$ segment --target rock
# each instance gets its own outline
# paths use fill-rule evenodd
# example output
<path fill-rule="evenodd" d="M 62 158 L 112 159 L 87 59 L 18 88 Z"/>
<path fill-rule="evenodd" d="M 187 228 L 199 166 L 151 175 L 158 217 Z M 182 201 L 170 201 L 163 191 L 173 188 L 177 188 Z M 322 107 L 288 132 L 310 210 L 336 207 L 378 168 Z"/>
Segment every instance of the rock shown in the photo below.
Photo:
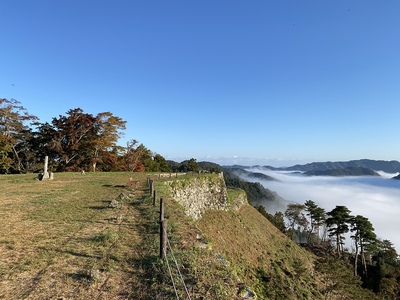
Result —
<path fill-rule="evenodd" d="M 92 269 L 88 271 L 88 276 L 91 280 L 96 281 L 100 279 L 100 271 L 97 269 Z"/>
<path fill-rule="evenodd" d="M 223 258 L 221 254 L 217 253 L 216 256 L 217 260 L 221 261 L 224 266 L 229 266 L 229 262 L 224 258 Z"/>
<path fill-rule="evenodd" d="M 245 285 L 242 285 L 240 288 L 239 292 L 239 296 L 244 299 L 257 299 L 257 295 L 251 290 L 251 288 Z"/>
<path fill-rule="evenodd" d="M 118 202 L 119 201 L 113 199 L 113 200 L 110 201 L 109 206 L 111 208 L 122 208 L 122 204 Z"/>
<path fill-rule="evenodd" d="M 120 193 L 118 197 L 120 200 L 130 200 L 130 199 L 126 194 L 122 193 Z"/>

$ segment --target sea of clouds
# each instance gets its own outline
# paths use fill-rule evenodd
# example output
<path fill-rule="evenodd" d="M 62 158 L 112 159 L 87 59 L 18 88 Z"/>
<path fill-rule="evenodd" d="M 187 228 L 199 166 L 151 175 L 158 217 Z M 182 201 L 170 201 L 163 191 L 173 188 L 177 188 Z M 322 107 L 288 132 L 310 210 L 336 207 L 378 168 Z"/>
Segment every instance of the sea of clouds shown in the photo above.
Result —
<path fill-rule="evenodd" d="M 317 204 L 328 212 L 335 208 L 336 205 L 343 205 L 348 207 L 351 211 L 351 215 L 361 215 L 369 219 L 373 225 L 378 238 L 390 240 L 395 246 L 398 253 L 400 253 L 400 180 L 390 179 L 399 174 L 388 174 L 379 170 L 380 177 L 371 176 L 353 177 L 307 176 L 298 173 L 266 170 L 262 168 L 252 168 L 247 171 L 256 172 L 260 172 L 273 177 L 279 181 L 266 181 L 251 179 L 245 179 L 251 181 L 258 181 L 265 187 L 278 193 L 278 195 L 289 201 L 303 204 L 308 200 L 312 200 Z M 266 206 L 267 211 L 271 213 L 275 213 L 274 209 L 270 209 Z"/>

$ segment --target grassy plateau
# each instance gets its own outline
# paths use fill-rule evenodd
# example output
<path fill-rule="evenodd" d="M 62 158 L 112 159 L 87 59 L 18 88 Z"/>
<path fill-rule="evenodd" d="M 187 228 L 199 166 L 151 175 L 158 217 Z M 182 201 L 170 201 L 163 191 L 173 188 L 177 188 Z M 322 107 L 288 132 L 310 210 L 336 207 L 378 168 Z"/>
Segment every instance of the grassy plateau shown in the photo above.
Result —
<path fill-rule="evenodd" d="M 142 231 L 147 222 L 156 221 L 142 219 L 140 205 L 144 206 L 146 174 L 125 173 L 88 173 L 84 175 L 77 173 L 59 173 L 50 181 L 37 181 L 34 174 L 20 175 L 4 175 L 0 177 L 0 299 L 122 299 L 133 297 L 133 288 L 141 270 L 135 266 L 139 258 L 152 250 L 142 246 L 147 233 Z M 132 176 L 142 183 L 138 189 L 129 189 L 128 180 Z M 117 198 L 123 206 L 119 208 L 109 208 L 109 202 Z M 124 200 L 119 200 L 121 192 L 129 197 Z"/>

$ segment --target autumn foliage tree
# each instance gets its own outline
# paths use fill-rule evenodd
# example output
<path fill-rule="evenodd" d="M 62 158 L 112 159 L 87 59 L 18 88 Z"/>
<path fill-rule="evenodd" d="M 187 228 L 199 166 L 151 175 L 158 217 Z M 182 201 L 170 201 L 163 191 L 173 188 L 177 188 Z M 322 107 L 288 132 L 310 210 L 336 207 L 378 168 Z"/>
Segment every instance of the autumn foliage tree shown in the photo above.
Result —
<path fill-rule="evenodd" d="M 20 102 L 14 99 L 9 100 L 4 98 L 0 99 L 0 168 L 1 172 L 6 173 L 10 171 L 18 173 L 26 172 L 28 168 L 24 155 L 25 153 L 27 156 L 27 143 L 30 138 L 30 129 L 27 123 L 38 119 L 35 115 L 30 115 Z"/>
<path fill-rule="evenodd" d="M 80 167 L 80 163 L 89 156 L 90 150 L 94 148 L 94 142 L 96 138 L 96 131 L 95 126 L 96 118 L 90 114 L 84 113 L 82 109 L 76 108 L 68 111 L 66 116 L 59 116 L 59 118 L 53 118 L 52 123 L 54 129 L 55 129 L 52 142 L 50 146 L 57 154 L 56 160 L 59 162 L 59 170 L 76 170 Z"/>
<path fill-rule="evenodd" d="M 47 130 L 50 136 L 47 135 L 48 143 L 48 149 L 55 154 L 54 158 L 58 163 L 58 170 L 77 170 L 86 168 L 90 165 L 92 171 L 96 171 L 98 163 L 105 161 L 105 158 L 110 158 L 109 151 L 117 149 L 122 147 L 117 145 L 118 140 L 121 135 L 121 130 L 125 129 L 126 122 L 120 118 L 115 116 L 110 112 L 103 112 L 93 116 L 92 114 L 84 113 L 82 109 L 78 108 L 69 110 L 65 116 L 60 115 L 58 118 L 53 118 L 52 123 L 52 130 Z M 41 128 L 47 128 L 43 124 Z M 45 140 L 47 136 L 41 136 Z"/>
<path fill-rule="evenodd" d="M 103 159 L 111 149 L 116 150 L 117 148 L 122 151 L 122 147 L 116 145 L 122 133 L 121 130 L 125 130 L 127 122 L 109 112 L 104 112 L 98 114 L 95 119 L 95 123 L 94 125 L 96 134 L 93 143 L 91 162 L 92 166 L 92 169 L 95 173 L 96 169 L 97 163 Z"/>
<path fill-rule="evenodd" d="M 138 141 L 133 139 L 127 143 L 125 155 L 126 165 L 128 171 L 142 171 L 146 170 L 143 164 L 143 160 L 148 156 L 150 156 L 149 150 L 142 144 L 138 145 Z"/>

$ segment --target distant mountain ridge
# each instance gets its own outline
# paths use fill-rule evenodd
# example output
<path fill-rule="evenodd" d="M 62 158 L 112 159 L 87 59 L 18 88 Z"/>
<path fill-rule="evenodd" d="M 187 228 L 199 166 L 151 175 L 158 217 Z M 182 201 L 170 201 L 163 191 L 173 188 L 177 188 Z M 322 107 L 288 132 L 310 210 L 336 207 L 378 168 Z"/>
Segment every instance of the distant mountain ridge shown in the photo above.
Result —
<path fill-rule="evenodd" d="M 245 169 L 241 168 L 230 168 L 226 170 L 228 170 L 239 176 L 246 176 L 249 178 L 254 178 L 262 180 L 271 181 L 276 181 L 278 180 L 274 178 L 265 174 L 258 172 L 254 172 L 246 171 Z"/>
<path fill-rule="evenodd" d="M 378 173 L 371 169 L 362 167 L 348 167 L 346 168 L 339 169 L 321 170 L 312 170 L 304 172 L 303 174 L 309 176 L 380 176 Z"/>
<path fill-rule="evenodd" d="M 383 171 L 387 173 L 395 173 L 400 172 L 400 162 L 395 160 L 389 161 L 379 160 L 362 159 L 358 160 L 345 161 L 331 162 L 332 161 L 324 162 L 315 162 L 302 165 L 298 164 L 290 167 L 279 168 L 268 166 L 263 167 L 273 170 L 296 171 L 308 172 L 309 171 L 324 171 L 340 169 L 355 168 L 365 168 L 377 171 Z"/>

